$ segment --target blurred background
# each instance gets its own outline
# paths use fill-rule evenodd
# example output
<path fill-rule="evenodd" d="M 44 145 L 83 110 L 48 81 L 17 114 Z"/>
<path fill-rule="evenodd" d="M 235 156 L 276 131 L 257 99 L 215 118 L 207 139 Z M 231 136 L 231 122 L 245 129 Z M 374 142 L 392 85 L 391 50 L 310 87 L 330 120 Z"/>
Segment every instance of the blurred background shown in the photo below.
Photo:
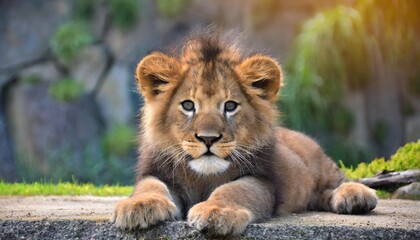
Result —
<path fill-rule="evenodd" d="M 420 137 L 420 2 L 416 0 L 154 0 L 12 0 L 0 0 L 0 179 L 7 181 L 77 181 L 98 184 L 130 184 L 134 182 L 134 168 L 136 160 L 136 136 L 139 106 L 143 103 L 135 85 L 134 70 L 139 60 L 151 51 L 177 44 L 192 30 L 212 24 L 222 29 L 242 31 L 246 37 L 246 46 L 270 55 L 280 62 L 286 75 L 285 85 L 281 91 L 278 106 L 282 113 L 279 122 L 288 127 L 302 131 L 316 139 L 337 162 L 341 161 L 347 166 L 370 161 L 378 156 L 387 158 L 407 142 L 417 141 Z"/>

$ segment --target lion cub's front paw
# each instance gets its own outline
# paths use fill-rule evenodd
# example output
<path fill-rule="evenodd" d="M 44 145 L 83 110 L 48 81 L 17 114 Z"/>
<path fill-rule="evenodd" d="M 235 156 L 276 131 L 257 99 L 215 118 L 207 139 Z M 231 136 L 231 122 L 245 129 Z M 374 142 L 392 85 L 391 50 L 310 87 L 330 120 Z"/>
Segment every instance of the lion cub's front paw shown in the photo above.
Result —
<path fill-rule="evenodd" d="M 361 214 L 366 213 L 372 210 L 376 207 L 377 202 L 377 198 L 376 194 L 374 190 L 362 184 L 358 183 L 348 182 L 350 183 L 342 183 L 339 187 L 335 189 L 331 201 L 331 206 L 333 211 L 340 214 Z"/>
<path fill-rule="evenodd" d="M 219 207 L 217 204 L 207 201 L 198 204 L 194 206 L 189 210 L 188 217 L 188 221 L 189 225 L 196 228 L 201 231 L 207 231 L 211 234 L 216 235 L 225 235 L 229 234 L 236 235 L 241 234 L 245 229 L 252 219 L 252 213 L 248 210 L 244 208 L 232 206 Z"/>
<path fill-rule="evenodd" d="M 145 195 L 147 196 L 135 197 L 131 197 L 127 199 L 120 201 L 117 205 L 112 218 L 112 222 L 114 222 L 117 227 L 124 228 L 132 229 L 138 227 L 142 228 L 146 228 L 159 222 L 167 220 L 174 220 L 179 214 L 178 210 L 175 204 L 170 200 L 166 197 L 161 195 Z"/>

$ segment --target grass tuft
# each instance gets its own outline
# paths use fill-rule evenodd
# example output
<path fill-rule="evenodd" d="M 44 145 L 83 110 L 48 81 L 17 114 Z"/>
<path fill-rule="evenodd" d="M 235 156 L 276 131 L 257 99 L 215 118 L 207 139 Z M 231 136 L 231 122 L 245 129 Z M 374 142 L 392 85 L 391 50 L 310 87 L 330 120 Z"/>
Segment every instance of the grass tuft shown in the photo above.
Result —
<path fill-rule="evenodd" d="M 58 195 L 77 196 L 82 195 L 105 196 L 127 196 L 132 193 L 133 187 L 129 186 L 118 186 L 120 185 L 112 186 L 108 185 L 96 186 L 92 184 L 88 183 L 80 184 L 82 183 L 59 182 L 61 183 L 45 183 L 41 182 L 27 183 L 9 183 L 0 181 L 0 196 L 30 196 L 41 195 L 45 196 L 54 195 Z"/>
<path fill-rule="evenodd" d="M 351 179 L 356 179 L 374 176 L 376 174 L 385 170 L 388 171 L 403 171 L 411 169 L 420 169 L 420 139 L 416 142 L 409 143 L 398 149 L 396 153 L 386 162 L 384 158 L 380 158 L 373 160 L 370 164 L 360 163 L 355 169 L 353 166 L 347 167 L 340 161 L 340 167 L 347 177 Z"/>

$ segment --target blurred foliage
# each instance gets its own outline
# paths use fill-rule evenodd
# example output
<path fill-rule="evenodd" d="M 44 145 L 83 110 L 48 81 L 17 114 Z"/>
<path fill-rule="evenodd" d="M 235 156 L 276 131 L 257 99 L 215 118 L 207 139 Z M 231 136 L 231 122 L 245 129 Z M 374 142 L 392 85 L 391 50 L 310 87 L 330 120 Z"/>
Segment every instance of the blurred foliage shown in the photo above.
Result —
<path fill-rule="evenodd" d="M 78 19 L 86 20 L 90 20 L 93 16 L 95 11 L 95 9 L 100 2 L 100 0 L 75 0 L 73 4 L 73 15 Z"/>
<path fill-rule="evenodd" d="M 331 135 L 333 136 L 328 136 L 320 139 L 324 149 L 327 154 L 334 160 L 338 162 L 343 161 L 349 165 L 355 165 L 363 161 L 366 162 L 370 161 L 373 157 L 373 154 L 369 152 L 363 147 L 351 142 L 345 141 L 342 137 L 335 135 Z"/>
<path fill-rule="evenodd" d="M 409 78 L 408 88 L 410 93 L 418 97 L 420 97 L 420 71 L 416 73 L 419 74 L 419 75 Z M 420 55 L 418 58 L 420 59 Z"/>
<path fill-rule="evenodd" d="M 420 169 L 420 139 L 416 142 L 409 143 L 398 149 L 396 153 L 386 162 L 384 158 L 374 159 L 370 164 L 360 163 L 355 169 L 353 166 L 347 167 L 341 161 L 340 163 L 341 167 L 340 167 L 347 177 L 351 179 L 356 179 L 374 176 L 374 175 L 383 171 L 403 171 L 411 169 Z"/>
<path fill-rule="evenodd" d="M 7 183 L 0 180 L 0 196 L 29 196 L 44 195 L 42 196 L 51 195 L 59 195 L 76 196 L 83 195 L 106 196 L 127 196 L 132 193 L 134 187 L 114 185 L 112 186 L 106 185 L 96 186 L 90 183 L 83 184 L 75 182 L 61 182 L 57 183 L 47 182 L 21 183 Z"/>
<path fill-rule="evenodd" d="M 373 128 L 372 133 L 373 138 L 376 143 L 381 144 L 383 143 L 383 139 L 388 136 L 389 132 L 389 127 L 386 121 L 378 121 Z"/>
<path fill-rule="evenodd" d="M 119 183 L 132 184 L 134 179 L 134 167 L 136 160 L 135 149 L 135 132 L 127 126 L 118 125 L 109 132 L 104 135 L 100 146 L 86 146 L 83 152 L 76 152 L 69 150 L 60 150 L 56 152 L 51 152 L 50 156 L 43 164 L 38 163 L 29 156 L 19 156 L 16 160 L 17 167 L 22 180 L 31 182 L 44 179 L 53 182 L 77 180 L 83 182 L 91 182 L 95 184 Z M 117 27 L 125 29 L 133 26 L 138 21 L 141 0 L 94 0 L 90 1 L 76 0 L 73 3 L 73 13 L 72 20 L 61 25 L 50 40 L 50 46 L 53 53 L 61 63 L 67 63 L 72 60 L 87 46 L 93 43 L 93 37 L 90 31 L 89 24 L 100 4 L 104 4 L 108 11 L 111 22 Z M 84 93 L 85 89 L 83 84 L 69 77 L 52 83 L 49 88 L 49 95 L 59 102 L 68 102 L 76 100 Z"/>
<path fill-rule="evenodd" d="M 26 76 L 21 80 L 23 83 L 32 84 L 38 84 L 41 80 L 40 76 L 36 74 L 32 74 L 27 76 Z"/>
<path fill-rule="evenodd" d="M 250 16 L 251 18 L 251 24 L 252 22 L 254 28 L 258 29 L 263 27 L 268 24 L 273 20 L 273 17 L 277 12 L 280 7 L 280 1 L 276 0 L 260 0 L 258 1 L 253 1 L 252 4 Z"/>
<path fill-rule="evenodd" d="M 353 113 L 344 106 L 343 97 L 346 92 L 364 89 L 375 74 L 374 66 L 380 65 L 391 73 L 395 74 L 403 72 L 407 79 L 411 79 L 408 84 L 420 85 L 420 69 L 416 66 L 420 61 L 420 46 L 418 38 L 420 22 L 417 10 L 420 5 L 420 1 L 408 0 L 383 1 L 379 0 L 361 0 L 355 2 L 354 7 L 340 6 L 319 13 L 303 24 L 301 33 L 297 37 L 290 59 L 284 68 L 287 72 L 285 83 L 278 106 L 283 112 L 283 121 L 285 125 L 294 129 L 305 132 L 316 137 L 334 159 L 343 160 L 347 165 L 369 160 L 370 153 L 347 140 L 354 123 Z M 378 142 L 388 134 L 387 127 L 379 122 L 372 132 L 373 138 Z M 400 81 L 401 77 L 395 77 L 396 81 Z"/>
<path fill-rule="evenodd" d="M 140 4 L 138 0 L 108 0 L 110 15 L 113 23 L 118 27 L 123 28 L 121 29 L 126 29 L 134 25 L 139 17 L 139 14 Z"/>
<path fill-rule="evenodd" d="M 412 103 L 407 99 L 403 99 L 402 107 L 403 115 L 406 116 L 411 116 L 415 115 L 415 109 Z"/>
<path fill-rule="evenodd" d="M 27 182 L 42 181 L 48 181 L 52 183 L 67 182 L 80 182 L 84 183 L 89 182 L 96 185 L 111 184 L 118 184 L 129 185 L 134 183 L 134 167 L 136 163 L 135 140 L 135 131 L 127 125 L 118 124 L 102 137 L 102 144 L 88 144 L 83 151 L 75 151 L 70 147 L 54 152 L 50 152 L 50 155 L 43 164 L 36 161 L 29 156 L 20 156 L 16 159 L 16 163 L 19 175 L 22 176 L 22 180 Z"/>
<path fill-rule="evenodd" d="M 391 193 L 387 191 L 379 189 L 376 190 L 376 195 L 381 199 L 390 199 L 391 197 Z"/>
<path fill-rule="evenodd" d="M 307 79 L 308 82 L 311 78 L 318 82 L 321 95 L 331 101 L 332 100 L 342 96 L 344 84 L 347 84 L 351 89 L 356 89 L 364 86 L 368 80 L 366 59 L 366 50 L 363 42 L 366 34 L 362 17 L 358 11 L 350 7 L 338 6 L 338 7 L 318 13 L 316 16 L 305 23 L 301 33 L 298 37 L 296 45 L 297 52 L 292 61 L 296 63 L 295 71 L 298 77 Z"/>
<path fill-rule="evenodd" d="M 60 80 L 52 83 L 49 88 L 49 93 L 51 97 L 60 102 L 68 102 L 73 101 L 77 99 L 83 94 L 84 90 L 84 85 L 80 82 L 78 82 L 70 78 L 67 78 Z"/>
<path fill-rule="evenodd" d="M 367 161 L 372 158 L 371 153 L 353 143 L 347 141 L 346 138 L 353 126 L 354 122 L 354 117 L 352 113 L 342 105 L 338 98 L 334 99 L 325 98 L 316 82 L 305 82 L 305 78 L 299 78 L 290 71 L 286 77 L 286 84 L 282 91 L 282 95 L 279 99 L 279 108 L 283 112 L 282 121 L 286 126 L 296 130 L 304 132 L 317 138 L 323 146 L 328 154 L 335 160 L 344 160 L 349 164 L 356 164 L 362 161 Z"/>
<path fill-rule="evenodd" d="M 20 156 L 16 158 L 16 164 L 19 175 L 23 177 L 21 180 L 25 182 L 44 181 L 48 181 L 52 183 L 65 182 L 80 182 L 85 183 L 89 182 L 96 185 L 111 184 L 118 184 L 129 185 L 134 183 L 134 168 L 136 159 L 134 152 L 129 156 L 125 158 L 114 156 L 109 156 L 105 154 L 103 149 L 98 148 L 93 145 L 87 145 L 82 153 L 69 150 L 63 150 L 51 153 L 48 159 L 42 164 L 38 163 L 29 156 Z"/>
<path fill-rule="evenodd" d="M 105 154 L 112 155 L 121 156 L 125 156 L 136 147 L 135 141 L 136 137 L 135 132 L 132 128 L 126 125 L 120 124 L 116 124 L 110 131 L 106 133 L 102 141 L 102 145 L 105 152 Z"/>
<path fill-rule="evenodd" d="M 419 32 L 418 27 L 420 23 L 420 16 L 418 10 L 420 6 L 420 2 L 416 0 L 395 0 L 391 1 L 373 0 L 366 0 L 362 1 L 358 1 L 357 7 L 364 19 L 365 25 L 371 41 L 367 43 L 369 47 L 376 44 L 380 49 L 383 56 L 386 60 L 402 67 L 407 64 L 406 68 L 413 64 L 412 60 L 419 60 L 419 47 L 418 38 Z"/>
<path fill-rule="evenodd" d="M 112 22 L 116 26 L 122 29 L 127 29 L 131 27 L 135 24 L 139 17 L 139 13 L 141 1 L 137 0 L 109 0 L 105 1 L 101 0 L 88 0 L 90 1 L 82 0 L 75 0 L 73 6 L 73 17 L 80 20 L 87 21 L 91 20 L 95 13 L 95 9 L 99 7 L 103 4 L 107 7 L 108 12 Z"/>
<path fill-rule="evenodd" d="M 169 18 L 178 16 L 186 5 L 190 3 L 190 0 L 156 0 L 159 13 L 165 17 L 169 17 Z"/>
<path fill-rule="evenodd" d="M 346 71 L 352 72 L 352 74 L 358 81 L 351 83 L 351 87 L 356 88 L 366 84 L 366 65 L 352 64 L 363 56 L 363 48 L 359 37 L 363 31 L 362 19 L 358 12 L 350 8 L 341 6 L 336 8 L 319 13 L 304 24 L 302 31 L 298 36 L 292 57 L 286 67 L 288 74 L 286 78 L 286 85 L 282 91 L 282 96 L 279 104 L 285 116 L 284 123 L 291 128 L 313 135 L 320 140 L 329 155 L 334 159 L 345 159 L 346 163 L 357 163 L 361 160 L 368 160 L 369 154 L 353 144 L 346 143 L 345 139 L 352 128 L 354 123 L 354 118 L 351 112 L 340 101 L 344 93 L 347 75 Z M 350 46 L 354 46 L 355 51 L 349 51 Z M 342 58 L 347 55 L 352 53 L 352 57 Z"/>
<path fill-rule="evenodd" d="M 54 55 L 64 62 L 67 62 L 77 56 L 81 51 L 81 50 L 93 42 L 93 38 L 86 23 L 82 21 L 73 21 L 64 24 L 60 26 L 53 36 L 50 42 L 50 45 Z"/>
<path fill-rule="evenodd" d="M 415 95 L 420 96 L 420 70 L 417 66 L 420 61 L 420 32 L 419 28 L 420 24 L 420 14 L 418 14 L 420 7 L 420 1 L 414 0 L 366 0 L 362 1 L 360 0 L 356 6 L 363 17 L 367 33 L 364 39 L 368 55 L 372 58 L 378 59 L 384 63 L 385 67 L 397 73 L 403 73 L 403 79 L 410 93 Z"/>

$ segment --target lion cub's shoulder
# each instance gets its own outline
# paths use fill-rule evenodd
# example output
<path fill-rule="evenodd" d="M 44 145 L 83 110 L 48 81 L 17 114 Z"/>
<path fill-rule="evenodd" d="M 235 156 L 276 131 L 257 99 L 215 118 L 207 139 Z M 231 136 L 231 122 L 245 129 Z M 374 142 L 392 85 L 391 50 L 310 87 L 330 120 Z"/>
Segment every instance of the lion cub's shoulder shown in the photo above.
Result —
<path fill-rule="evenodd" d="M 324 156 L 323 151 L 319 144 L 314 140 L 303 133 L 292 130 L 282 127 L 278 127 L 276 130 L 276 134 L 277 140 L 279 145 L 286 147 L 293 152 L 300 156 L 304 160 L 308 160 L 316 155 L 320 155 Z"/>

